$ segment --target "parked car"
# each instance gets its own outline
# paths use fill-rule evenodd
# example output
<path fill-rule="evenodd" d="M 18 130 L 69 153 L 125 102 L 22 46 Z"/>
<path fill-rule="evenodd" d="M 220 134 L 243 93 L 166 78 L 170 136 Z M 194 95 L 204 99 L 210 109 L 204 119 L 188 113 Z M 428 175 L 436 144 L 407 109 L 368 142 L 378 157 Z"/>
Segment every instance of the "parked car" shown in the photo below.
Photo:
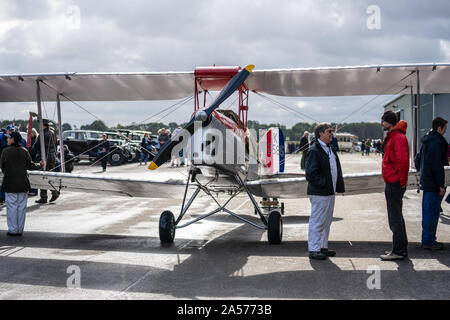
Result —
<path fill-rule="evenodd" d="M 70 150 L 75 156 L 76 161 L 84 160 L 88 160 L 92 162 L 96 161 L 97 157 L 98 146 L 102 139 L 102 134 L 107 133 L 111 146 L 108 163 L 113 166 L 117 166 L 127 162 L 134 161 L 136 157 L 137 148 L 124 139 L 122 135 L 116 132 L 106 132 L 90 130 L 68 130 L 63 132 L 63 138 L 64 144 L 68 146 Z"/>
<path fill-rule="evenodd" d="M 137 130 L 123 129 L 110 129 L 112 132 L 116 132 L 120 134 L 122 138 L 126 139 L 129 143 L 135 147 L 136 151 L 136 157 L 135 161 L 139 161 L 140 156 L 141 152 L 141 143 L 145 133 L 148 133 L 152 142 L 157 140 L 157 135 L 152 134 L 150 131 Z M 151 161 L 152 160 L 154 155 L 150 153 L 149 161 Z"/>

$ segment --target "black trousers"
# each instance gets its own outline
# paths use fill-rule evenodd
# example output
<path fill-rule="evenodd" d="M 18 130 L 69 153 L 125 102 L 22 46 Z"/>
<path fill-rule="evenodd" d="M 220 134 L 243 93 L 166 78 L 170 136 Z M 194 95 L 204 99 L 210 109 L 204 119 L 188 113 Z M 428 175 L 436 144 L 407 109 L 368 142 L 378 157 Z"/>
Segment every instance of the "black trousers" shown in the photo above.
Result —
<path fill-rule="evenodd" d="M 56 160 L 56 156 L 50 155 L 48 155 L 47 160 L 46 167 L 46 171 L 52 171 L 55 167 Z M 40 198 L 42 199 L 46 199 L 48 198 L 46 189 L 41 189 L 40 192 Z M 52 195 L 58 193 L 54 190 L 51 190 Z"/>
<path fill-rule="evenodd" d="M 102 153 L 100 157 L 101 157 L 101 163 L 103 170 L 106 170 L 108 159 L 108 155 L 106 153 Z"/>
<path fill-rule="evenodd" d="M 303 151 L 302 153 L 301 162 L 301 169 L 304 170 L 306 166 L 306 161 L 307 151 Z"/>
<path fill-rule="evenodd" d="M 399 255 L 403 255 L 407 254 L 407 247 L 408 243 L 407 238 L 405 222 L 403 218 L 402 211 L 402 201 L 405 189 L 401 187 L 400 182 L 394 183 L 386 183 L 385 191 L 385 195 L 387 206 L 388 218 L 389 226 L 393 234 L 393 252 Z"/>

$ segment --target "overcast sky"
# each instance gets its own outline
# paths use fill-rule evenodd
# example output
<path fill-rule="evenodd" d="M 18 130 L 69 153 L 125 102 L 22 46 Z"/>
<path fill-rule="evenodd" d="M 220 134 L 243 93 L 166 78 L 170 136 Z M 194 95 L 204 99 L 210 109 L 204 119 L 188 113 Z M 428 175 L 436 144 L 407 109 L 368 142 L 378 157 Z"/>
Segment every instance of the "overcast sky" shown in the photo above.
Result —
<path fill-rule="evenodd" d="M 116 1 L 26 0 L 0 0 L 0 74 L 41 72 L 192 71 L 196 66 L 221 65 L 229 66 L 255 64 L 256 69 L 345 66 L 402 63 L 450 62 L 450 0 L 415 1 L 409 0 L 383 1 L 348 0 L 332 1 L 327 0 L 259 1 L 232 0 L 162 1 L 136 0 Z M 315 120 L 335 122 L 379 121 L 383 104 L 394 98 L 389 96 L 371 97 L 283 98 L 271 96 L 275 100 L 308 116 L 304 117 L 285 111 L 280 106 L 254 95 L 250 95 L 249 119 L 265 123 L 278 122 L 289 127 L 298 122 Z M 138 123 L 142 121 L 186 122 L 193 109 L 192 101 L 161 119 L 164 114 L 148 118 L 177 101 L 96 103 L 80 102 L 92 115 L 70 103 L 63 103 L 63 122 L 79 125 L 90 123 L 99 118 L 109 125 Z M 28 110 L 35 111 L 37 107 L 32 103 L 20 104 L 2 103 L 0 107 L 0 119 L 27 118 Z M 56 120 L 55 103 L 46 102 L 44 107 L 48 118 Z M 234 99 L 230 98 L 223 106 L 229 107 Z"/>

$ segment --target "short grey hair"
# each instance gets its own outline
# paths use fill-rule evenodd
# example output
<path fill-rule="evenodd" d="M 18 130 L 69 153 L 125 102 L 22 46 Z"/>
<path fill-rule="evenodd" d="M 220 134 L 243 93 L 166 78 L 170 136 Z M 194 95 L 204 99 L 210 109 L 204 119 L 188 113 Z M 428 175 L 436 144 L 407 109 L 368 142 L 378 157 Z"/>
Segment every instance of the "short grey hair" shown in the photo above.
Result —
<path fill-rule="evenodd" d="M 332 128 L 331 124 L 330 123 L 322 122 L 323 123 L 318 123 L 314 129 L 315 140 L 319 139 L 321 133 L 325 132 L 328 128 Z"/>

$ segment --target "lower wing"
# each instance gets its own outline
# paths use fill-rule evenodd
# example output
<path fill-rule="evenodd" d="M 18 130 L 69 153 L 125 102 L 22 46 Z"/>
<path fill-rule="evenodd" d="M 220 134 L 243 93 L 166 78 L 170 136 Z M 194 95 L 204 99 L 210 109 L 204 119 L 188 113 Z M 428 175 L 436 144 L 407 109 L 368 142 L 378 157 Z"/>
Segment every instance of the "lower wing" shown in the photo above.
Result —
<path fill-rule="evenodd" d="M 187 184 L 187 180 L 173 179 L 162 181 L 139 179 L 131 179 L 112 177 L 102 177 L 87 175 L 80 175 L 65 173 L 54 173 L 38 171 L 29 171 L 30 187 L 38 189 L 54 189 L 60 191 L 68 191 L 111 194 L 112 195 L 121 196 L 151 198 L 182 198 Z M 286 174 L 282 173 L 256 180 L 246 182 L 246 186 L 253 195 L 266 198 L 294 199 L 307 197 L 307 180 L 299 174 Z M 384 192 L 385 184 L 380 172 L 368 173 L 350 174 L 344 175 L 345 195 L 354 195 Z M 418 188 L 420 175 L 414 170 L 409 171 L 408 189 Z M 446 186 L 450 185 L 450 167 L 445 167 Z M 197 184 L 191 183 L 189 188 L 196 188 Z M 0 182 L 4 175 L 0 173 Z"/>
<path fill-rule="evenodd" d="M 307 197 L 307 185 L 308 183 L 304 177 L 293 177 L 289 175 L 278 174 L 264 179 L 251 181 L 247 182 L 247 186 L 254 195 L 261 197 L 287 199 L 302 198 Z M 374 172 L 372 173 L 366 173 L 350 174 L 344 175 L 345 191 L 344 195 L 353 195 L 383 192 L 385 188 L 385 183 L 380 172 Z M 408 180 L 407 188 L 410 189 L 418 188 L 420 179 L 420 174 L 414 170 L 410 170 Z M 445 182 L 446 186 L 450 185 L 450 167 L 445 167 Z"/>
<path fill-rule="evenodd" d="M 183 195 L 186 185 L 186 181 L 180 180 L 173 180 L 159 181 L 139 179 L 132 179 L 108 177 L 102 177 L 87 175 L 80 175 L 65 173 L 55 173 L 39 171 L 29 171 L 29 178 L 31 187 L 37 189 L 44 189 L 62 191 L 70 191 L 96 193 L 111 194 L 109 195 L 136 197 L 155 198 L 178 198 Z M 0 181 L 3 181 L 3 176 L 0 172 Z"/>

